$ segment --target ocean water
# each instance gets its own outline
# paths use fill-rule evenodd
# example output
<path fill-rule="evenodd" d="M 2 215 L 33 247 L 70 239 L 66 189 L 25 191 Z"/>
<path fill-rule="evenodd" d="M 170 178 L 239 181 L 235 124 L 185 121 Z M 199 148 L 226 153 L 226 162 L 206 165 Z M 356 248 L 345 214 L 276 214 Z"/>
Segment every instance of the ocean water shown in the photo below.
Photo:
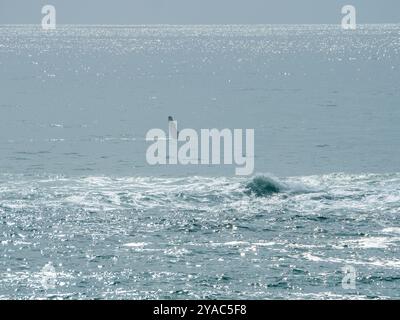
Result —
<path fill-rule="evenodd" d="M 333 25 L 131 26 L 60 26 L 50 33 L 32 25 L 1 25 L 0 34 L 0 299 L 34 299 L 228 299 L 400 299 L 400 293 L 400 161 L 400 25 L 362 25 L 355 31 L 344 31 Z M 234 166 L 149 166 L 146 162 L 146 132 L 153 128 L 167 129 L 167 118 L 171 114 L 177 119 L 179 128 L 251 128 L 255 130 L 255 175 L 248 177 L 234 177 Z M 356 268 L 355 289 L 342 288 L 345 266 Z"/>

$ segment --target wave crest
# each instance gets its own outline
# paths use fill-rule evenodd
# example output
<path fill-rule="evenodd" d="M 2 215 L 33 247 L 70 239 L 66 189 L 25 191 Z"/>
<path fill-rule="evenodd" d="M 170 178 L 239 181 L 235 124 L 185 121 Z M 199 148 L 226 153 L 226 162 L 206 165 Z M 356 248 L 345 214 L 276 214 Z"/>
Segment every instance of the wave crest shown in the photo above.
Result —
<path fill-rule="evenodd" d="M 245 192 L 248 195 L 254 194 L 255 196 L 260 197 L 267 196 L 275 193 L 279 193 L 288 190 L 288 186 L 281 182 L 276 178 L 271 177 L 262 175 L 263 176 L 256 176 L 246 185 Z"/>

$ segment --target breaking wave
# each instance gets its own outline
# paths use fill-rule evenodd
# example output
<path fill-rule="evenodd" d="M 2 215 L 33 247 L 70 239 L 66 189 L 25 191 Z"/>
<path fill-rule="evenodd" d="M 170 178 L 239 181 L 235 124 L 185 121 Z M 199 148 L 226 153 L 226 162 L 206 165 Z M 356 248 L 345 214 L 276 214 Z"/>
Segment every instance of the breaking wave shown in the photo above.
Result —
<path fill-rule="evenodd" d="M 83 210 L 98 211 L 129 210 L 139 211 L 152 209 L 171 210 L 202 210 L 206 212 L 219 211 L 221 207 L 235 209 L 237 204 L 251 206 L 253 211 L 256 203 L 279 195 L 281 203 L 296 200 L 299 207 L 308 206 L 316 201 L 331 201 L 336 205 L 342 204 L 346 201 L 352 201 L 360 207 L 379 202 L 380 206 L 382 201 L 388 204 L 400 202 L 399 188 L 399 174 L 383 175 L 365 174 L 361 175 L 335 174 L 312 176 L 278 178 L 271 175 L 258 175 L 252 178 L 226 177 L 203 177 L 199 176 L 185 177 L 117 177 L 100 176 L 84 177 L 46 176 L 28 177 L 2 174 L 0 178 L 0 209 L 49 208 L 73 206 Z"/>
<path fill-rule="evenodd" d="M 247 184 L 245 193 L 251 195 L 249 194 L 253 194 L 258 197 L 269 195 L 287 190 L 287 186 L 282 183 L 281 182 L 270 177 L 262 176 L 258 176 L 254 178 L 253 177 L 252 181 Z"/>
<path fill-rule="evenodd" d="M 276 177 L 269 175 L 259 175 L 254 177 L 251 181 L 246 184 L 245 190 L 245 194 L 250 195 L 254 195 L 257 197 L 263 197 L 272 195 L 276 193 L 305 193 L 309 192 L 316 191 L 306 186 L 299 182 L 289 181 L 285 182 Z"/>

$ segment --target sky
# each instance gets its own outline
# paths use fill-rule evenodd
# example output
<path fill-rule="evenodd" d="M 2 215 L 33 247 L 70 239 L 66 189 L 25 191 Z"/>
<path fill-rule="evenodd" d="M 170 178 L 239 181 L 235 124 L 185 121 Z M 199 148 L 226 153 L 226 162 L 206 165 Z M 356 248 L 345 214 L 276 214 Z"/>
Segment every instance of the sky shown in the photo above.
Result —
<path fill-rule="evenodd" d="M 50 4 L 56 7 L 58 24 L 272 24 L 276 23 L 291 24 L 309 24 L 322 23 L 333 24 L 340 23 L 342 17 L 341 12 L 341 6 L 351 4 L 357 8 L 357 23 L 400 23 L 400 0 L 106 0 L 0 0 L 0 24 L 39 24 L 42 18 L 41 9 L 43 5 Z"/>

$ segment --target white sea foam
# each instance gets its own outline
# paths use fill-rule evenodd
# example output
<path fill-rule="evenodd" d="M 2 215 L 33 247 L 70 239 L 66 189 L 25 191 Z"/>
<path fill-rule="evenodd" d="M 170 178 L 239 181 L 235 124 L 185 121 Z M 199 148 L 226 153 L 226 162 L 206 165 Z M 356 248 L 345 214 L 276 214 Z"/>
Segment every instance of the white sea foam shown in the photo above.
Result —
<path fill-rule="evenodd" d="M 387 248 L 391 246 L 397 246 L 396 242 L 399 242 L 400 238 L 398 237 L 391 237 L 393 238 L 385 237 L 371 237 L 367 238 L 364 238 L 345 241 L 342 243 L 349 246 L 353 248 L 357 247 L 358 248 L 369 249 L 373 248 L 382 249 Z"/>
<path fill-rule="evenodd" d="M 133 248 L 141 248 L 149 244 L 146 243 L 144 242 L 133 242 L 129 243 L 123 244 L 123 246 Z"/>

